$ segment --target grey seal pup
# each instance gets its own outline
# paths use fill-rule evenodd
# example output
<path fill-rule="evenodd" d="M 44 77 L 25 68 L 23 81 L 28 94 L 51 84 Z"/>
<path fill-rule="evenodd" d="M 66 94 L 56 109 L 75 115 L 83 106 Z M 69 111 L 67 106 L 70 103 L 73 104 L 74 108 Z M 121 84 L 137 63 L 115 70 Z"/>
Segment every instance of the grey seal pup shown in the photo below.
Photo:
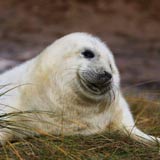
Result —
<path fill-rule="evenodd" d="M 140 142 L 147 144 L 155 144 L 160 141 L 160 139 L 153 136 L 148 135 L 144 133 L 136 127 L 131 112 L 127 103 L 122 94 L 120 86 L 120 76 L 112 53 L 104 43 L 98 38 L 86 33 L 72 33 L 57 40 L 43 51 L 36 57 L 0 75 L 0 84 L 5 86 L 1 87 L 1 92 L 5 93 L 0 99 L 1 104 L 0 109 L 1 118 L 0 119 L 2 123 L 0 129 L 0 140 L 1 144 L 5 144 L 6 141 L 11 140 L 16 137 L 24 137 L 42 133 L 53 134 L 73 135 L 76 134 L 88 135 L 102 132 L 110 128 L 114 130 L 119 130 L 123 134 L 130 135 L 130 137 Z"/>

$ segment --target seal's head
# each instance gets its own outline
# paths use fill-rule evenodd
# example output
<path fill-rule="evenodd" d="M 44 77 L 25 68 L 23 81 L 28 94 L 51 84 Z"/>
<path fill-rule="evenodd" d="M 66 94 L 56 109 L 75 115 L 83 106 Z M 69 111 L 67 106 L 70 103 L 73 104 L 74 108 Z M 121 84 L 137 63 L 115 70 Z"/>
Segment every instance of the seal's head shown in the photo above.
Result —
<path fill-rule="evenodd" d="M 49 64 L 54 64 L 53 68 L 56 70 L 59 83 L 60 86 L 63 86 L 63 92 L 68 91 L 66 92 L 72 91 L 70 92 L 77 91 L 75 92 L 91 99 L 99 99 L 103 98 L 114 88 L 119 88 L 119 74 L 116 66 L 114 60 L 113 56 L 111 52 L 102 41 L 97 38 L 85 33 L 72 33 L 58 40 L 47 48 L 45 52 L 48 52 L 48 58 Z"/>

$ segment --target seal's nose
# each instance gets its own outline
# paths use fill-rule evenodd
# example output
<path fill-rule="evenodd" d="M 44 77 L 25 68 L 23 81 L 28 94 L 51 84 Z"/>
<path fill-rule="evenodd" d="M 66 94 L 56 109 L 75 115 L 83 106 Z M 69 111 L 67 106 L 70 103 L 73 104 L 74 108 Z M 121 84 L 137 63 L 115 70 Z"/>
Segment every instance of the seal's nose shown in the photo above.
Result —
<path fill-rule="evenodd" d="M 111 78 L 112 80 L 112 75 L 106 71 L 104 71 L 102 72 L 97 75 L 98 77 L 98 81 L 101 83 L 105 83 L 110 82 Z"/>
<path fill-rule="evenodd" d="M 85 84 L 84 86 L 88 86 L 86 87 L 89 88 L 94 92 L 100 94 L 98 93 L 103 94 L 109 91 L 112 87 L 112 78 L 113 78 L 111 73 L 108 72 L 103 69 L 104 70 L 100 69 L 102 70 L 90 70 L 87 72 L 82 72 L 81 77 L 82 83 L 83 81 L 82 85 Z"/>
<path fill-rule="evenodd" d="M 109 73 L 105 71 L 104 71 L 102 75 L 102 77 L 103 77 L 107 80 L 105 81 L 110 81 L 112 79 L 112 75 Z"/>

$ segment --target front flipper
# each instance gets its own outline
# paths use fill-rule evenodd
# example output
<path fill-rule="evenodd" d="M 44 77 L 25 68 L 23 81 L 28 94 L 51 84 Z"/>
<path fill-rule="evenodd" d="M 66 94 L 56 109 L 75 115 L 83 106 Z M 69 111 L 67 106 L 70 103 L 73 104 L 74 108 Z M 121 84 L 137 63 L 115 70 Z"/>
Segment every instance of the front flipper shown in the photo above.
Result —
<path fill-rule="evenodd" d="M 127 103 L 121 94 L 119 98 L 117 105 L 118 103 L 118 105 L 115 112 L 113 123 L 114 128 L 120 130 L 123 134 L 127 135 L 133 139 L 140 142 L 141 143 L 148 145 L 160 145 L 160 138 L 157 138 L 153 136 L 149 135 L 146 134 L 137 128 L 133 119 L 133 117 L 130 110 L 129 111 L 129 107 Z M 115 118 L 118 117 L 117 119 Z"/>

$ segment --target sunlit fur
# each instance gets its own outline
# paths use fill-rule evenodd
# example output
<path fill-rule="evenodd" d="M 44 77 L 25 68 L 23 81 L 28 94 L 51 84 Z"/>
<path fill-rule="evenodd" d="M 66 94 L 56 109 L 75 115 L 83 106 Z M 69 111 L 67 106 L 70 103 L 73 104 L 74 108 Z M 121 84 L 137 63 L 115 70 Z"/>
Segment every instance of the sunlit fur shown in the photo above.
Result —
<path fill-rule="evenodd" d="M 127 103 L 123 97 L 120 89 L 119 82 L 120 80 L 118 71 L 114 61 L 113 55 L 106 45 L 99 39 L 85 33 L 72 33 L 57 40 L 36 57 L 15 68 L 4 73 L 0 77 L 0 84 L 5 85 L 0 91 L 5 94 L 0 97 L 0 142 L 3 144 L 14 137 L 23 137 L 43 133 L 68 135 L 79 134 L 87 135 L 101 132 L 107 130 L 107 128 L 113 129 L 117 129 L 137 140 L 147 144 L 150 142 L 154 143 L 160 140 L 145 134 L 136 128 L 130 111 Z M 98 68 L 102 67 L 113 76 L 110 90 L 104 94 L 98 94 L 100 95 L 93 94 L 81 86 L 79 77 L 83 72 L 87 72 L 91 67 Z M 86 49 L 92 50 L 95 54 L 97 58 L 95 58 L 94 62 L 84 58 L 81 53 Z M 5 91 L 9 91 L 6 94 Z"/>

